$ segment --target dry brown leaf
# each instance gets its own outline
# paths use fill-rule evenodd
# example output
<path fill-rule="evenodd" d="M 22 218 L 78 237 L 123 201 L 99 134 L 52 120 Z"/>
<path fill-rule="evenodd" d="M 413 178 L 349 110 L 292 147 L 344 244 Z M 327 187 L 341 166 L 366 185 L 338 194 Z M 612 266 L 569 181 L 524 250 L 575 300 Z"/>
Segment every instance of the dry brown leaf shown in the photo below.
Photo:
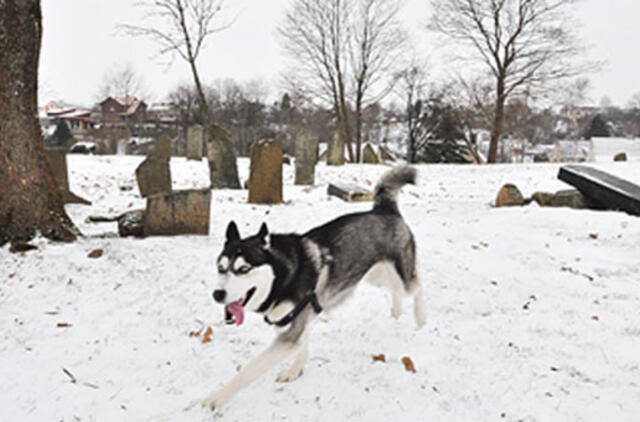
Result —
<path fill-rule="evenodd" d="M 211 342 L 212 339 L 211 339 L 213 332 L 212 328 L 209 325 L 206 330 L 203 337 L 202 342 L 202 343 L 206 343 L 204 344 Z"/>
<path fill-rule="evenodd" d="M 598 233 L 590 233 L 589 236 L 592 239 L 597 239 L 598 237 Z"/>
<path fill-rule="evenodd" d="M 416 373 L 416 370 L 413 362 L 410 357 L 406 356 L 402 358 L 402 362 L 404 365 L 406 370 L 410 372 Z"/>
<path fill-rule="evenodd" d="M 72 327 L 71 326 L 71 324 L 66 322 L 59 322 L 58 324 L 57 322 L 57 327 L 60 328 Z"/>
<path fill-rule="evenodd" d="M 98 258 L 102 256 L 103 254 L 103 250 L 101 249 L 96 249 L 92 251 L 88 254 L 89 259 L 90 258 Z"/>
<path fill-rule="evenodd" d="M 378 355 L 372 355 L 372 358 L 374 362 L 378 361 L 382 362 L 386 362 L 386 358 L 385 354 L 380 354 Z"/>

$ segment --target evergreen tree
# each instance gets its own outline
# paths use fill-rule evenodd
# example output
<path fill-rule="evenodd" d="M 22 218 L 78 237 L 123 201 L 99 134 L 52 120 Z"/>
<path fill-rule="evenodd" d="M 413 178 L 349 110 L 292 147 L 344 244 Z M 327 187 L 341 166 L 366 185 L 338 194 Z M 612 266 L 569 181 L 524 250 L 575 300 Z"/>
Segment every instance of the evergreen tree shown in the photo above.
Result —
<path fill-rule="evenodd" d="M 592 120 L 588 129 L 585 135 L 585 139 L 590 139 L 593 137 L 610 137 L 611 135 L 610 131 L 605 121 L 600 114 L 597 114 Z"/>

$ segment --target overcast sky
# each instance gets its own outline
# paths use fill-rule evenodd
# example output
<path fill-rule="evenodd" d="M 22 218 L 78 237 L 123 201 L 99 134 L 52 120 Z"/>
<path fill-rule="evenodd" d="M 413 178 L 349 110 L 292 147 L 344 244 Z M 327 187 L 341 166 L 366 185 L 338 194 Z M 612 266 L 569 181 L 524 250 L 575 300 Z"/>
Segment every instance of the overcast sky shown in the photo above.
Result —
<path fill-rule="evenodd" d="M 44 33 L 40 69 L 42 105 L 53 98 L 89 106 L 96 101 L 105 70 L 119 64 L 130 63 L 143 78 L 146 85 L 156 101 L 162 99 L 172 87 L 181 82 L 192 82 L 188 66 L 177 58 L 169 68 L 155 54 L 157 50 L 154 44 L 142 38 L 132 38 L 117 34 L 116 24 L 140 22 L 141 10 L 133 6 L 134 0 L 42 0 Z M 211 37 L 198 63 L 202 79 L 207 83 L 219 78 L 232 78 L 240 82 L 260 78 L 275 96 L 278 92 L 277 82 L 279 73 L 286 69 L 286 61 L 277 42 L 275 30 L 291 0 L 228 0 L 227 5 L 237 17 L 234 24 L 228 29 Z M 608 61 L 605 69 L 592 77 L 591 103 L 598 104 L 605 94 L 617 105 L 625 105 L 634 92 L 640 92 L 640 55 L 637 50 L 640 37 L 640 0 L 585 0 L 577 6 L 576 16 L 581 25 L 578 32 L 591 48 L 589 58 Z M 438 68 L 437 55 L 433 49 L 433 36 L 423 29 L 429 16 L 428 0 L 406 0 L 401 17 L 417 42 L 419 52 L 427 56 L 432 55 L 431 62 Z"/>

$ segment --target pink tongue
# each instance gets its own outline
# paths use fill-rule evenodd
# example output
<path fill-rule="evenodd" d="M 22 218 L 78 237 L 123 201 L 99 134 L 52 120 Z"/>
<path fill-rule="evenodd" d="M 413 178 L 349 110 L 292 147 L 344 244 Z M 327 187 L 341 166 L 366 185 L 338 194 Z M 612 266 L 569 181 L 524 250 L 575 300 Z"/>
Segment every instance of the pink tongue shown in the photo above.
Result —
<path fill-rule="evenodd" d="M 231 314 L 235 317 L 235 324 L 238 326 L 242 324 L 244 319 L 244 315 L 242 302 L 243 301 L 239 300 L 237 301 L 232 303 L 227 306 L 227 308 Z"/>

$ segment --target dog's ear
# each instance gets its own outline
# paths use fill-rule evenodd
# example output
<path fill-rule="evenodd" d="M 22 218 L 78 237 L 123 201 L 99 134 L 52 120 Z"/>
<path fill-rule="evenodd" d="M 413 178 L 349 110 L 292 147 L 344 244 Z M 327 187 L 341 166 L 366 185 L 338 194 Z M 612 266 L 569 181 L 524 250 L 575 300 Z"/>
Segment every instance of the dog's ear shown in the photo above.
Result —
<path fill-rule="evenodd" d="M 237 227 L 235 222 L 233 220 L 228 224 L 226 232 L 226 237 L 227 241 L 236 241 L 240 240 L 240 235 Z"/>
<path fill-rule="evenodd" d="M 265 222 L 263 222 L 257 235 L 263 245 L 267 248 L 269 247 L 269 239 L 266 237 L 269 235 L 269 231 Z"/>

